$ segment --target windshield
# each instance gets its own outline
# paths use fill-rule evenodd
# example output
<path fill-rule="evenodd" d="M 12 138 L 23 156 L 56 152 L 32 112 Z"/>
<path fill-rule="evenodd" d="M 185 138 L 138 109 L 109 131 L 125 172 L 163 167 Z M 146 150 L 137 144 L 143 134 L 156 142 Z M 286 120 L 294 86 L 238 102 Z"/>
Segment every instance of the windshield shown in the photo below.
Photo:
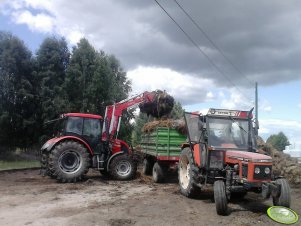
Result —
<path fill-rule="evenodd" d="M 249 128 L 248 130 L 249 123 L 248 125 L 248 120 L 244 119 L 234 119 L 231 117 L 227 118 L 208 118 L 208 142 L 209 146 L 224 148 L 231 148 L 248 149 L 248 134 Z"/>

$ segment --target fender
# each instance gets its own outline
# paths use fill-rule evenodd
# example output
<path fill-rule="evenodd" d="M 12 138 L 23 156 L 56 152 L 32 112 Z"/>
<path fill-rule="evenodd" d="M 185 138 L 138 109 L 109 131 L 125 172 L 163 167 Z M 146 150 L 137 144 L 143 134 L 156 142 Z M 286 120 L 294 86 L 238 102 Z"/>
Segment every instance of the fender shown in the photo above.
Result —
<path fill-rule="evenodd" d="M 53 138 L 49 140 L 42 146 L 41 151 L 47 150 L 46 151 L 50 152 L 53 147 L 60 142 L 64 140 L 70 139 L 68 140 L 74 140 L 78 141 L 82 144 L 87 148 L 91 155 L 93 155 L 93 152 L 90 146 L 83 140 L 77 137 L 73 136 L 61 136 L 63 137 Z"/>
<path fill-rule="evenodd" d="M 109 159 L 107 165 L 107 170 L 109 173 L 109 168 L 111 160 L 115 157 L 115 156 L 124 154 L 126 152 L 120 152 L 113 154 Z"/>

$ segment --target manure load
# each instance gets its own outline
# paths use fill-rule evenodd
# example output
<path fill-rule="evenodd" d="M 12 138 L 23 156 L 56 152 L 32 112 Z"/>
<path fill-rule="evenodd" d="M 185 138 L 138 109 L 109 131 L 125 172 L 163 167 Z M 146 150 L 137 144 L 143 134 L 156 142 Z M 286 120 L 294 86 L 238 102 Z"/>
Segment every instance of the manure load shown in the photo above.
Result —
<path fill-rule="evenodd" d="M 153 101 L 143 103 L 139 104 L 139 108 L 141 112 L 147 114 L 148 116 L 150 115 L 156 118 L 160 118 L 164 116 L 166 116 L 172 111 L 174 104 L 174 98 L 165 92 L 165 91 L 158 90 L 153 92 L 154 97 Z"/>

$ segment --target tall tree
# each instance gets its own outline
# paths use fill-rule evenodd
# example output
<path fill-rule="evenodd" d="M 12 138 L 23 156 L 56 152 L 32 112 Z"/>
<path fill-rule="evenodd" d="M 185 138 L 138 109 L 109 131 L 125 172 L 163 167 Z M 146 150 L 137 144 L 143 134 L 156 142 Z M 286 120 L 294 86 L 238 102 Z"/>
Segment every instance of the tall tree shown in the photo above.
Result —
<path fill-rule="evenodd" d="M 267 140 L 266 144 L 271 144 L 273 147 L 279 151 L 282 151 L 286 148 L 284 147 L 290 145 L 289 141 L 287 137 L 283 132 L 279 132 L 278 134 L 271 135 Z"/>
<path fill-rule="evenodd" d="M 53 37 L 51 38 L 46 38 L 41 45 L 37 52 L 36 57 L 37 69 L 37 73 L 39 80 L 40 86 L 39 95 L 40 93 L 41 111 L 42 121 L 45 121 L 56 118 L 58 115 L 66 110 L 65 108 L 66 104 L 64 100 L 64 94 L 63 85 L 65 78 L 66 74 L 66 70 L 69 63 L 69 59 L 70 55 L 66 41 L 62 38 L 58 39 L 58 38 Z"/>
<path fill-rule="evenodd" d="M 0 32 L 0 99 L 1 97 L 0 104 L 0 145 L 12 148 L 17 147 L 26 147 L 34 143 L 37 136 L 36 132 L 37 106 L 37 89 L 36 91 L 37 84 L 37 80 L 32 71 L 33 64 L 31 52 L 27 48 L 21 40 L 7 32 Z"/>
<path fill-rule="evenodd" d="M 170 114 L 170 117 L 173 119 L 179 119 L 183 117 L 184 115 L 184 109 L 183 109 L 181 104 L 179 103 L 181 102 L 175 102 L 175 103 L 172 110 Z"/>
<path fill-rule="evenodd" d="M 77 46 L 73 48 L 70 65 L 67 71 L 65 86 L 69 102 L 70 102 L 70 110 L 74 111 L 87 112 L 102 114 L 104 113 L 105 106 L 114 102 L 117 102 L 127 97 L 130 90 L 130 83 L 126 76 L 126 74 L 121 67 L 119 61 L 113 56 L 106 55 L 103 51 L 99 52 L 95 50 L 91 44 L 85 39 L 81 39 Z"/>
<path fill-rule="evenodd" d="M 126 98 L 131 89 L 130 81 L 126 78 L 126 73 L 122 68 L 117 58 L 112 55 L 107 55 L 102 51 L 96 51 L 92 45 L 85 39 L 81 39 L 75 48 L 73 48 L 71 56 L 70 64 L 68 68 L 64 87 L 65 87 L 67 98 L 69 102 L 69 111 L 82 112 L 86 112 L 103 115 L 105 111 L 105 106 L 112 104 L 112 103 L 120 101 Z M 132 128 L 129 124 L 129 120 L 132 118 L 132 114 L 124 114 L 120 132 L 120 137 L 129 140 L 128 134 L 131 134 Z"/>

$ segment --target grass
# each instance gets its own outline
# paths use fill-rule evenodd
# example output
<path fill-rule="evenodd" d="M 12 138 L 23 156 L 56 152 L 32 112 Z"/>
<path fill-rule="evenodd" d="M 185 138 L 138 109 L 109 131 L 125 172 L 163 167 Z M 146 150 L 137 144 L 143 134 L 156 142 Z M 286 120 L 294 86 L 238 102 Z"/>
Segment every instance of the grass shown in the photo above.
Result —
<path fill-rule="evenodd" d="M 0 172 L 1 170 L 18 169 L 23 169 L 27 168 L 38 167 L 40 166 L 40 162 L 36 160 L 20 160 L 18 161 L 0 161 Z"/>

